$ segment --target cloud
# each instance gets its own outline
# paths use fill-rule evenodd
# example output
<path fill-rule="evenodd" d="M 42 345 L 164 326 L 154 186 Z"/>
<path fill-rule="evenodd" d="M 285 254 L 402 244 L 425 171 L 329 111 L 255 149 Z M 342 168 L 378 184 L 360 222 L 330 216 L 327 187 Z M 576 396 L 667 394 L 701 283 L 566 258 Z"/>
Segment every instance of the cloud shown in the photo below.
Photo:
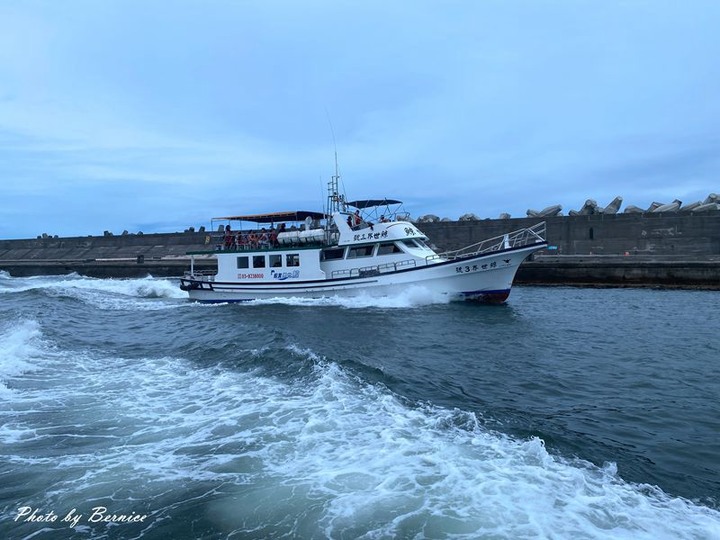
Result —
<path fill-rule="evenodd" d="M 322 206 L 322 188 L 334 170 L 334 138 L 349 197 L 400 197 L 414 216 L 429 212 L 455 218 L 467 211 L 492 218 L 505 211 L 519 217 L 528 208 L 560 203 L 567 209 L 580 207 L 588 196 L 603 201 L 622 194 L 627 205 L 649 198 L 702 197 L 717 190 L 720 111 L 720 40 L 715 22 L 720 19 L 720 4 L 711 1 L 682 5 L 671 2 L 594 3 L 469 1 L 396 3 L 378 2 L 176 2 L 171 8 L 160 2 L 72 0 L 61 4 L 40 1 L 0 5 L 0 178 L 0 196 L 31 218 L 1 234 L 35 236 L 39 222 L 63 235 L 95 230 L 99 216 L 115 229 L 192 223 L 200 216 Z M 0 218 L 15 221 L 7 206 Z"/>

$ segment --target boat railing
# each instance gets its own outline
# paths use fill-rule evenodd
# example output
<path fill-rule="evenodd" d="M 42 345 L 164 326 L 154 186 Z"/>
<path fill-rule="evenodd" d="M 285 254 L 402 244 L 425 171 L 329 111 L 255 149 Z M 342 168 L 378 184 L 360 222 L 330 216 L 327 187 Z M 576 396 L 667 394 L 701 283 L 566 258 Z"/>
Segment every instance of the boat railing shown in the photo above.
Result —
<path fill-rule="evenodd" d="M 304 233 L 304 230 L 287 230 L 287 236 L 271 238 L 270 234 L 266 239 L 259 239 L 251 240 L 245 237 L 239 243 L 235 234 L 230 239 L 222 234 L 214 234 L 210 236 L 211 240 L 207 242 L 213 245 L 215 251 L 228 251 L 233 252 L 254 251 L 258 251 L 299 247 L 323 246 L 336 244 L 339 238 L 339 233 L 331 231 L 327 232 L 323 229 L 317 229 L 323 233 L 315 232 L 315 236 L 301 236 L 300 233 Z"/>
<path fill-rule="evenodd" d="M 416 260 L 412 259 L 407 259 L 401 261 L 361 267 L 357 267 L 350 269 L 336 270 L 331 273 L 331 278 L 365 277 L 369 277 L 412 267 L 416 266 Z"/>
<path fill-rule="evenodd" d="M 435 255 L 427 257 L 427 263 L 438 262 L 441 260 L 450 260 L 462 258 L 508 249 L 533 245 L 539 243 L 545 242 L 546 236 L 546 222 L 541 222 L 531 227 L 525 228 L 491 238 L 482 241 L 459 249 L 445 252 Z"/>
<path fill-rule="evenodd" d="M 202 270 L 200 271 L 195 271 L 193 272 L 187 271 L 183 274 L 185 278 L 191 278 L 195 280 L 204 281 L 210 282 L 215 280 L 216 271 L 212 270 Z"/>

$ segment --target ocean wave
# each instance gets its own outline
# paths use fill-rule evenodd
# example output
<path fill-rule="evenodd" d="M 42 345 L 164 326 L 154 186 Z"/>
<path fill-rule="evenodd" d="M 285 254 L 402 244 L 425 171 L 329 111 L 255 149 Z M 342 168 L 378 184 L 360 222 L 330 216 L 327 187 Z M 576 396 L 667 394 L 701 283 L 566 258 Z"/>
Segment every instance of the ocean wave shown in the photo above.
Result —
<path fill-rule="evenodd" d="M 34 320 L 19 320 L 17 321 L 4 321 L 0 327 L 0 397 L 8 397 L 12 392 L 7 386 L 7 382 L 11 379 L 38 368 L 36 360 L 44 356 L 45 347 L 42 341 L 42 334 L 39 323 Z"/>
<path fill-rule="evenodd" d="M 179 305 L 166 302 L 155 302 L 154 300 L 171 300 L 184 299 L 188 296 L 180 290 L 177 284 L 169 280 L 150 277 L 131 279 L 103 279 L 86 277 L 75 274 L 60 276 L 38 276 L 27 278 L 9 278 L 0 292 L 9 293 L 21 293 L 29 291 L 41 291 L 52 296 L 73 298 L 90 304 L 101 309 L 114 310 L 151 310 L 170 309 Z"/>
<path fill-rule="evenodd" d="M 625 482 L 611 463 L 602 467 L 549 454 L 541 438 L 518 439 L 486 430 L 471 412 L 406 401 L 379 383 L 370 384 L 354 372 L 304 347 L 286 346 L 286 362 L 305 361 L 312 368 L 300 378 L 275 377 L 258 368 L 234 370 L 220 364 L 201 366 L 187 359 L 171 357 L 132 359 L 73 353 L 50 359 L 45 366 L 52 377 L 36 388 L 25 388 L 15 401 L 29 400 L 33 406 L 4 413 L 6 458 L 24 471 L 23 482 L 37 485 L 44 498 L 34 503 L 53 508 L 107 503 L 116 511 L 148 510 L 159 528 L 164 521 L 177 523 L 178 531 L 186 530 L 191 520 L 203 519 L 207 528 L 227 537 L 248 530 L 267 536 L 379 538 L 383 537 L 622 538 L 710 538 L 720 530 L 720 512 L 667 495 L 657 488 Z M 40 335 L 36 323 L 28 322 L 17 331 L 4 331 L 0 344 L 17 342 L 20 351 L 29 351 Z M 37 450 L 25 453 L 29 437 L 18 431 L 22 427 L 33 430 Z M 202 518 L 185 516 L 186 511 L 202 506 Z M 248 349 L 237 354 L 251 356 L 268 352 Z M 45 480 L 49 469 L 54 471 L 51 485 Z"/>

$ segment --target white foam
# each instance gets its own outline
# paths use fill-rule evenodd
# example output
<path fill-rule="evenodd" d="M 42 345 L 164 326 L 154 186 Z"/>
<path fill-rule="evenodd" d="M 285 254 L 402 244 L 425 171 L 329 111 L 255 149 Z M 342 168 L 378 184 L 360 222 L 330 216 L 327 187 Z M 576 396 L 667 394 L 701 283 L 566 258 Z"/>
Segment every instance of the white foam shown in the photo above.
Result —
<path fill-rule="evenodd" d="M 185 298 L 186 294 L 181 291 L 177 285 L 166 279 L 159 279 L 149 276 L 144 278 L 130 279 L 109 279 L 81 278 L 62 280 L 54 283 L 52 282 L 48 285 L 59 289 L 80 289 L 106 292 L 138 298 Z"/>
<path fill-rule="evenodd" d="M 214 366 L 206 367 L 178 358 L 123 359 L 76 355 L 56 359 L 64 370 L 52 387 L 24 393 L 28 399 L 43 400 L 50 414 L 62 402 L 62 425 L 37 428 L 37 437 L 47 438 L 46 446 L 75 435 L 77 444 L 63 455 L 15 458 L 11 461 L 31 472 L 51 466 L 58 476 L 47 495 L 51 502 L 74 497 L 84 500 L 125 492 L 129 498 L 160 501 L 194 485 L 221 486 L 226 498 L 214 496 L 208 512 L 224 535 L 274 524 L 288 536 L 375 538 L 413 537 L 592 538 L 711 538 L 720 531 L 720 512 L 669 496 L 658 489 L 623 482 L 612 464 L 602 467 L 549 455 L 541 439 L 519 440 L 483 429 L 473 413 L 405 402 L 382 385 L 368 384 L 352 373 L 300 347 L 288 347 L 288 362 L 301 355 L 315 368 L 290 381 Z M 8 455 L 22 434 L 7 435 Z M 237 354 L 253 356 L 270 352 L 247 350 Z"/>
<path fill-rule="evenodd" d="M 447 295 L 431 291 L 422 286 L 415 285 L 384 296 L 377 296 L 370 293 L 362 293 L 355 296 L 332 296 L 314 299 L 310 298 L 285 298 L 281 297 L 251 301 L 246 304 L 251 305 L 283 304 L 297 306 L 337 306 L 349 309 L 382 308 L 392 309 L 401 308 L 409 308 L 435 304 L 445 304 L 450 302 L 451 298 Z"/>
<path fill-rule="evenodd" d="M 6 321 L 0 328 L 0 397 L 7 397 L 11 392 L 6 385 L 8 380 L 36 369 L 35 360 L 42 355 L 41 339 L 42 335 L 39 324 L 34 320 L 21 320 L 19 321 Z"/>
<path fill-rule="evenodd" d="M 25 291 L 45 288 L 54 283 L 65 280 L 74 279 L 90 279 L 88 278 L 83 278 L 77 274 L 73 273 L 61 276 L 40 276 L 18 277 L 13 277 L 6 273 L 4 275 L 0 272 L 0 283 L 2 286 L 0 293 L 16 293 Z"/>
<path fill-rule="evenodd" d="M 74 274 L 64 276 L 39 276 L 28 278 L 13 278 L 7 276 L 6 286 L 0 288 L 0 293 L 17 293 L 30 290 L 41 289 L 53 294 L 75 298 L 102 309 L 115 310 L 155 310 L 183 307 L 187 304 L 148 301 L 155 299 L 187 299 L 187 294 L 180 289 L 177 283 L 170 280 L 150 277 L 135 279 L 102 279 L 86 277 Z M 403 309 L 428 305 L 449 303 L 451 299 L 448 295 L 434 292 L 420 285 L 413 285 L 385 295 L 378 295 L 366 292 L 353 296 L 333 296 L 314 299 L 313 298 L 281 297 L 250 301 L 243 305 L 258 305 L 279 304 L 297 306 L 335 306 L 351 309 L 377 308 L 386 309 Z"/>
<path fill-rule="evenodd" d="M 18 293 L 30 290 L 43 290 L 52 295 L 75 298 L 101 309 L 114 310 L 156 310 L 180 307 L 180 303 L 157 302 L 158 299 L 167 300 L 186 299 L 187 295 L 171 280 L 149 277 L 134 279 L 102 279 L 85 277 L 74 274 L 63 276 L 38 276 L 30 278 L 10 278 L 0 292 L 9 293 Z"/>
<path fill-rule="evenodd" d="M 520 441 L 481 429 L 471 414 L 434 407 L 411 408 L 381 387 L 362 384 L 334 364 L 318 364 L 318 381 L 303 393 L 279 396 L 268 393 L 263 407 L 273 420 L 265 426 L 256 426 L 253 437 L 263 442 L 262 458 L 266 471 L 286 489 L 290 487 L 326 509 L 320 521 L 325 537 L 338 537 L 377 522 L 378 526 L 364 532 L 362 537 L 435 537 L 455 533 L 472 538 L 488 535 L 507 537 L 670 538 L 707 537 L 720 526 L 720 515 L 715 511 L 622 481 L 611 464 L 601 469 L 580 461 L 571 462 L 549 455 L 540 439 Z M 253 491 L 233 508 L 236 519 L 246 519 L 266 502 Z M 298 512 L 299 501 L 288 500 L 276 503 L 276 514 Z"/>

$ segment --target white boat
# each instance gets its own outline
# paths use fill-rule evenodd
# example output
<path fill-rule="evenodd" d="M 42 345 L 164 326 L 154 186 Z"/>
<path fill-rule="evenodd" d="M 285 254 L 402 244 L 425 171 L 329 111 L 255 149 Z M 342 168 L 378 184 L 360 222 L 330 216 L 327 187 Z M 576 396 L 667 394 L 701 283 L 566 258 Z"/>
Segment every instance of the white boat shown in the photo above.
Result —
<path fill-rule="evenodd" d="M 402 203 L 396 200 L 364 200 L 348 202 L 338 191 L 338 176 L 329 183 L 327 212 L 300 211 L 223 217 L 212 220 L 253 224 L 251 230 L 234 230 L 229 226 L 222 242 L 212 250 L 191 252 L 190 270 L 181 279 L 181 289 L 188 292 L 190 299 L 203 302 L 232 302 L 283 297 L 315 298 L 358 295 L 387 296 L 415 286 L 456 299 L 501 303 L 508 298 L 518 266 L 531 254 L 546 247 L 545 222 L 476 243 L 455 251 L 438 253 L 427 244 L 428 237 L 400 211 Z M 194 257 L 217 259 L 217 271 L 197 270 Z"/>

